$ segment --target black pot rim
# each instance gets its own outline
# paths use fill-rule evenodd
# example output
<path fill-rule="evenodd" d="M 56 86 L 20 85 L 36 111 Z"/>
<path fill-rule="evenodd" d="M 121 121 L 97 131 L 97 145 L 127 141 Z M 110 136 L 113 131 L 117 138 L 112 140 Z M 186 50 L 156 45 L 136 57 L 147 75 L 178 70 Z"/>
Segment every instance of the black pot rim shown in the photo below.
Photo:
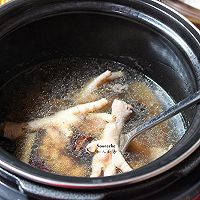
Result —
<path fill-rule="evenodd" d="M 200 106 L 197 106 L 197 110 L 193 120 L 192 126 L 187 130 L 194 132 L 195 137 L 193 141 L 184 145 L 184 147 L 179 149 L 176 154 L 176 157 L 169 157 L 168 153 L 161 158 L 142 168 L 134 171 L 115 176 L 96 178 L 90 178 L 64 177 L 48 173 L 44 173 L 25 164 L 19 161 L 4 151 L 0 149 L 0 166 L 8 171 L 33 181 L 47 185 L 67 188 L 80 189 L 96 189 L 114 187 L 123 185 L 137 183 L 152 178 L 169 170 L 184 160 L 196 150 L 200 145 L 200 139 L 198 136 L 199 129 L 198 120 L 200 117 Z M 139 12 L 131 8 L 133 1 L 128 1 L 124 2 L 120 0 L 113 3 L 112 0 L 94 1 L 87 1 L 82 0 L 78 1 L 68 1 L 69 11 L 73 10 L 77 11 L 82 10 L 89 12 L 103 12 L 107 14 L 112 14 L 121 17 L 132 18 L 134 14 L 139 16 Z M 182 16 L 172 9 L 160 2 L 147 0 L 137 0 L 137 2 L 146 6 L 149 6 L 158 11 L 167 13 L 177 20 L 184 24 L 193 39 L 197 36 L 200 38 L 200 33 L 198 29 Z M 40 0 L 15 0 L 5 5 L 0 8 L 0 22 L 4 20 L 9 14 L 18 9 L 24 9 L 30 2 L 42 4 Z M 0 37 L 4 36 L 6 32 L 10 31 L 20 24 L 22 21 L 16 21 L 10 24 L 9 30 L 5 28 L 10 21 L 8 20 L 0 26 Z M 34 13 L 42 18 L 45 17 L 45 10 L 42 12 Z M 49 3 L 55 2 L 55 0 L 48 0 Z M 195 41 L 199 44 L 200 39 Z M 65 2 L 60 0 L 60 4 Z M 199 89 L 200 84 L 198 86 Z"/>

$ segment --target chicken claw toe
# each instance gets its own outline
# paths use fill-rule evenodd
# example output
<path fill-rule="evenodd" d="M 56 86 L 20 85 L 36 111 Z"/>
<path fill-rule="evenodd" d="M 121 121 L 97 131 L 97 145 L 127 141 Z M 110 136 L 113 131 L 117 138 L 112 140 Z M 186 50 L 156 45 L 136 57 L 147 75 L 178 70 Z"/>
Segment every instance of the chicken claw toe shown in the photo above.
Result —
<path fill-rule="evenodd" d="M 97 146 L 96 141 L 94 141 L 90 143 L 86 146 L 86 151 L 88 152 L 92 152 L 93 153 L 97 150 Z"/>
<path fill-rule="evenodd" d="M 116 169 L 115 165 L 111 163 L 112 164 L 110 164 L 105 168 L 104 172 L 104 176 L 111 176 L 116 174 Z"/>
<path fill-rule="evenodd" d="M 99 177 L 101 175 L 102 169 L 103 167 L 101 163 L 97 157 L 97 155 L 94 155 L 92 163 L 92 172 L 90 176 L 91 177 Z"/>
<path fill-rule="evenodd" d="M 113 162 L 117 168 L 118 168 L 123 172 L 128 172 L 132 170 L 132 169 L 125 160 L 122 154 L 120 153 L 122 152 L 117 151 L 113 156 L 112 158 Z"/>

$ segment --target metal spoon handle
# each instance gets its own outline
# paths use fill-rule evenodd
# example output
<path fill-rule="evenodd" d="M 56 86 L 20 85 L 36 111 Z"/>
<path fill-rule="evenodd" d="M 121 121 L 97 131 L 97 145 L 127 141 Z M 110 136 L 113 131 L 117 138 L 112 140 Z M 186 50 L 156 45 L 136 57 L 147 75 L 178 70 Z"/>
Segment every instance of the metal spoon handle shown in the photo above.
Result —
<path fill-rule="evenodd" d="M 128 145 L 131 141 L 134 138 L 143 132 L 146 131 L 151 128 L 172 117 L 179 113 L 179 112 L 192 105 L 200 101 L 200 91 L 197 91 L 197 92 L 184 99 L 178 103 L 171 107 L 167 110 L 152 118 L 141 124 L 127 134 L 126 133 L 126 137 L 120 146 L 121 151 L 123 152 L 127 149 Z"/>

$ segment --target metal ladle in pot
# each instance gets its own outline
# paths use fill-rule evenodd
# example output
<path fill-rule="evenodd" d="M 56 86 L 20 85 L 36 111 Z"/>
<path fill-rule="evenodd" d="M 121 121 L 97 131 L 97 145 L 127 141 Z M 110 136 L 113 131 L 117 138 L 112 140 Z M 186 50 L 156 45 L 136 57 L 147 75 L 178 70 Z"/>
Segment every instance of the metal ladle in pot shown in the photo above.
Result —
<path fill-rule="evenodd" d="M 174 105 L 167 110 L 152 118 L 141 124 L 132 130 L 128 133 L 127 134 L 123 134 L 120 140 L 120 150 L 123 152 L 125 152 L 128 147 L 129 143 L 136 137 L 141 134 L 164 121 L 174 116 L 186 108 L 200 101 L 200 91 L 197 91 L 197 92 L 184 99 L 178 103 Z"/>

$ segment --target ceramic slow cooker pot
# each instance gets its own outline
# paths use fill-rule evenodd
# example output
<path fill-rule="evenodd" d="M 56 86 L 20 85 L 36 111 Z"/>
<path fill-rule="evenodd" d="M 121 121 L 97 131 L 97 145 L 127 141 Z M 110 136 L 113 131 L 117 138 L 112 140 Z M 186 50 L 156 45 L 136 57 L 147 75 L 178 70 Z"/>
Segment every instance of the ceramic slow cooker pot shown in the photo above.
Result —
<path fill-rule="evenodd" d="M 52 0 L 43 1 L 37 0 L 16 0 L 4 5 L 0 9 L 0 61 L 1 65 L 0 78 L 0 84 L 3 85 L 25 69 L 36 64 L 53 58 L 68 57 L 87 57 L 104 58 L 122 63 L 140 70 L 166 90 L 171 97 L 177 102 L 198 90 L 200 85 L 200 38 L 199 31 L 188 21 L 183 17 L 163 4 L 156 1 L 144 0 L 128 1 L 106 1 L 86 1 L 82 0 L 76 1 Z M 182 113 L 186 122 L 187 130 L 182 139 L 165 155 L 151 163 L 134 171 L 114 176 L 94 178 L 82 178 L 61 176 L 41 171 L 21 162 L 2 148 L 0 150 L 0 161 L 1 173 L 5 174 L 23 190 L 30 194 L 32 189 L 38 195 L 54 195 L 50 192 L 46 192 L 51 188 L 55 195 L 59 192 L 66 192 L 63 188 L 68 188 L 68 199 L 77 198 L 76 193 L 83 198 L 105 198 L 111 191 L 117 195 L 126 195 L 122 191 L 127 191 L 127 195 L 135 194 L 144 196 L 158 190 L 162 190 L 190 172 L 199 164 L 198 152 L 194 153 L 200 145 L 199 133 L 200 129 L 199 117 L 200 118 L 199 106 L 197 105 Z M 3 122 L 6 114 L 3 110 L 0 114 L 0 118 Z M 42 186 L 41 190 L 35 189 Z M 73 72 L 73 68 L 69 70 Z"/>

